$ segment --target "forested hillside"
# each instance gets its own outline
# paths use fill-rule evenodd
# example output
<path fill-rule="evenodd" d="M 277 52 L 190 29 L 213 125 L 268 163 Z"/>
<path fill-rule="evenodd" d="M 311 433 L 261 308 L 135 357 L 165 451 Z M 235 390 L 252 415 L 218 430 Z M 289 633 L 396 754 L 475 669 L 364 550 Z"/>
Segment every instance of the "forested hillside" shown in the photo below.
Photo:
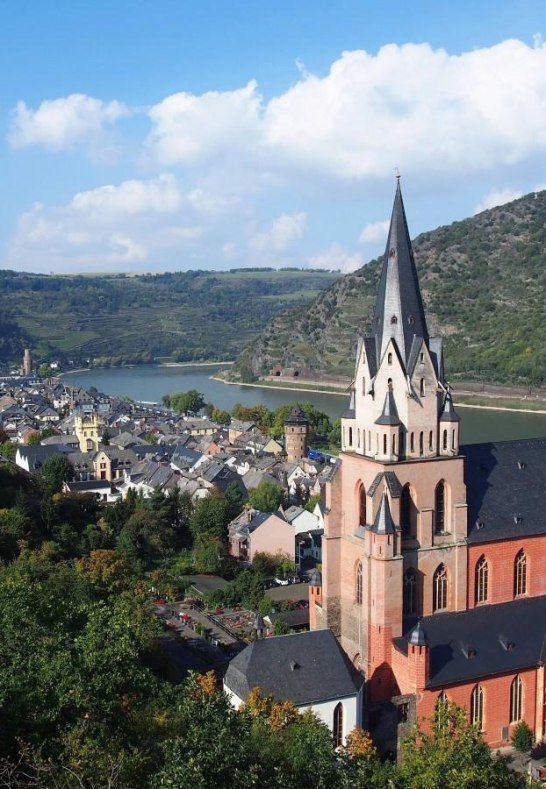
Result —
<path fill-rule="evenodd" d="M 414 240 L 414 251 L 431 334 L 440 333 L 445 339 L 448 375 L 506 383 L 541 384 L 546 380 L 546 190 L 419 236 Z M 329 288 L 321 292 L 307 310 L 292 310 L 276 317 L 245 350 L 238 361 L 235 372 L 244 378 L 265 373 L 275 364 L 306 368 L 311 374 L 352 376 L 357 335 L 366 331 L 373 307 L 381 260 L 375 260 L 357 271 L 339 279 Z"/>
<path fill-rule="evenodd" d="M 233 359 L 242 349 L 275 315 L 293 305 L 299 309 L 339 276 L 330 272 L 307 270 L 246 269 L 227 272 L 194 271 L 135 276 L 49 276 L 0 271 L 0 363 L 19 360 L 24 347 L 31 347 L 37 359 L 71 359 L 77 364 L 91 357 L 107 359 L 112 363 L 150 361 L 156 357 L 169 357 L 176 361 Z"/>

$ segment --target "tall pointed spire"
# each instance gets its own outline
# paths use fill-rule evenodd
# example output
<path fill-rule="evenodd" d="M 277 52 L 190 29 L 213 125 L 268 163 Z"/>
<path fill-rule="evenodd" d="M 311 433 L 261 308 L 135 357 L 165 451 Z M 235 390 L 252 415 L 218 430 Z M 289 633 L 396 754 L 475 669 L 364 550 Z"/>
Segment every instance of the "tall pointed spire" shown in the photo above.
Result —
<path fill-rule="evenodd" d="M 423 338 L 428 345 L 429 338 L 410 237 L 400 187 L 400 177 L 397 175 L 397 185 L 386 249 L 382 268 L 378 293 L 373 315 L 372 332 L 376 339 L 377 354 L 380 359 L 391 337 L 396 341 L 403 361 L 407 365 L 414 336 Z"/>

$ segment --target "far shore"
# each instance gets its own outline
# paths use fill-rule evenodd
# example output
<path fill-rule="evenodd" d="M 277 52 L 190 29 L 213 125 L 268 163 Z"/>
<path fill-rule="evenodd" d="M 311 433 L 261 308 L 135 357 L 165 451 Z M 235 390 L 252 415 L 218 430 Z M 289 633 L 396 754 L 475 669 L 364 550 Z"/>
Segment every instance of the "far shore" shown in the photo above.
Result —
<path fill-rule="evenodd" d="M 217 381 L 228 385 L 245 386 L 254 388 L 271 389 L 275 389 L 305 393 L 306 392 L 342 396 L 347 397 L 349 392 L 338 389 L 319 389 L 302 386 L 280 386 L 273 382 L 263 383 L 258 382 L 254 383 L 245 383 L 233 381 L 229 381 L 217 376 L 210 376 L 210 378 Z M 499 406 L 456 402 L 456 408 L 469 408 L 486 410 L 491 411 L 512 412 L 534 414 L 546 414 L 546 406 L 544 409 L 522 408 L 517 405 L 512 406 Z M 513 398 L 515 403 L 525 402 L 517 398 Z M 473 395 L 465 394 L 460 395 L 464 397 L 470 397 Z M 487 397 L 482 392 L 478 397 Z M 494 396 L 490 398 L 494 400 Z"/>
<path fill-rule="evenodd" d="M 50 377 L 60 377 L 72 374 L 100 370 L 133 369 L 139 367 L 157 366 L 162 367 L 197 367 L 216 366 L 233 365 L 234 361 L 193 361 L 189 362 L 156 362 L 137 364 L 130 364 L 115 366 L 98 366 L 65 370 L 54 374 Z"/>

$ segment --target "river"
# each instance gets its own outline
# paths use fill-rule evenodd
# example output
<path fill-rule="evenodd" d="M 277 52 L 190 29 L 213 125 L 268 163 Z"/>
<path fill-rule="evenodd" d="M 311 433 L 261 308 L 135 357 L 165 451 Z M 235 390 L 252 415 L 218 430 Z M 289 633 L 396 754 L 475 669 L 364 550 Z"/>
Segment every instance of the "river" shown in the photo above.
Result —
<path fill-rule="evenodd" d="M 66 374 L 65 379 L 70 386 L 79 385 L 87 389 L 93 386 L 102 392 L 112 395 L 126 395 L 136 400 L 159 402 L 164 394 L 195 389 L 202 393 L 207 402 L 212 402 L 219 408 L 230 411 L 237 402 L 248 406 L 264 402 L 271 410 L 296 401 L 311 402 L 319 409 L 328 414 L 331 419 L 338 417 L 344 409 L 347 401 L 345 396 L 302 391 L 293 391 L 247 386 L 227 385 L 211 378 L 222 366 L 170 366 L 145 365 L 134 367 L 86 370 Z M 546 414 L 512 412 L 456 406 L 462 419 L 461 430 L 461 443 L 474 443 L 546 436 Z"/>

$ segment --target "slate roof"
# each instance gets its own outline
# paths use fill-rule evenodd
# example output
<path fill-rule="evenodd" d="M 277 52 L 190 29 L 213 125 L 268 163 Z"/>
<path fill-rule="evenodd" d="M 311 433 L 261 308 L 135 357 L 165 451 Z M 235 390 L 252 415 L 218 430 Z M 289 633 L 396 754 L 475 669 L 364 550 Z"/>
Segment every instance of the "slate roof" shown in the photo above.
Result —
<path fill-rule="evenodd" d="M 401 424 L 396 405 L 393 392 L 390 389 L 386 394 L 383 410 L 381 416 L 374 423 L 380 425 L 396 426 Z"/>
<path fill-rule="evenodd" d="M 468 516 L 468 539 L 471 544 L 503 539 L 512 539 L 546 533 L 546 511 L 545 502 L 546 480 L 546 438 L 489 443 L 462 446 L 460 452 L 465 456 L 464 475 L 467 488 Z"/>
<path fill-rule="evenodd" d="M 318 630 L 309 632 L 276 637 L 256 641 L 248 646 L 230 662 L 225 679 L 226 686 L 240 698 L 245 699 L 253 688 L 258 687 L 263 695 L 271 694 L 276 701 L 288 700 L 299 706 L 355 695 L 360 689 L 364 680 L 345 655 L 330 630 Z"/>
<path fill-rule="evenodd" d="M 379 472 L 374 479 L 368 490 L 368 496 L 373 497 L 383 479 L 385 480 L 390 494 L 392 498 L 400 498 L 402 491 L 402 487 L 397 477 L 395 472 L 388 471 L 386 472 Z"/>
<path fill-rule="evenodd" d="M 308 425 L 309 423 L 303 412 L 298 404 L 296 404 L 284 422 L 284 425 Z"/>
<path fill-rule="evenodd" d="M 409 232 L 401 192 L 399 178 L 396 192 L 386 247 L 372 323 L 372 331 L 380 358 L 390 337 L 394 339 L 407 369 L 414 336 L 422 338 L 428 343 L 428 332 Z"/>
<path fill-rule="evenodd" d="M 430 677 L 427 687 L 440 688 L 456 683 L 478 680 L 483 677 L 503 673 L 514 673 L 528 667 L 533 667 L 546 658 L 546 595 L 494 605 L 483 605 L 468 611 L 439 614 L 423 618 L 420 623 L 430 649 Z M 395 646 L 405 653 L 413 628 L 410 628 L 403 638 L 394 639 Z"/>

